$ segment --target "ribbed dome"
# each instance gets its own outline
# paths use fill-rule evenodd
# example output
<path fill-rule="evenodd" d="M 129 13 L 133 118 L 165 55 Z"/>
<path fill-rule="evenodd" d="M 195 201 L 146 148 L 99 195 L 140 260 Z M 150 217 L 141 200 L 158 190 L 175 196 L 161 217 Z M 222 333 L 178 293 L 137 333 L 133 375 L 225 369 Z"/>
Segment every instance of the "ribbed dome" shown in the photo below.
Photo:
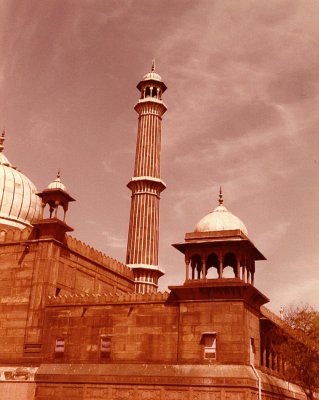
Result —
<path fill-rule="evenodd" d="M 214 231 L 235 230 L 241 230 L 248 237 L 248 232 L 246 227 L 242 221 L 237 217 L 227 210 L 227 209 L 223 204 L 222 194 L 220 191 L 220 204 L 211 212 L 200 220 L 197 224 L 195 228 L 195 232 L 210 232 Z"/>
<path fill-rule="evenodd" d="M 143 78 L 144 82 L 146 80 L 153 80 L 162 81 L 162 79 L 160 75 L 155 72 L 155 61 L 153 58 L 152 63 L 152 65 L 151 72 L 147 73 Z"/>
<path fill-rule="evenodd" d="M 49 184 L 47 188 L 48 189 L 60 189 L 66 192 L 66 187 L 61 181 L 60 176 L 60 172 L 58 172 L 56 179 Z"/>
<path fill-rule="evenodd" d="M 37 191 L 33 183 L 24 175 L 13 167 L 2 152 L 3 148 L 4 134 L 1 135 L 0 142 L 0 223 L 2 224 L 12 226 L 23 229 L 39 218 L 41 207 L 41 199 L 36 195 Z"/>
<path fill-rule="evenodd" d="M 160 75 L 153 71 L 151 72 L 150 72 L 145 75 L 144 75 L 143 79 L 144 81 L 147 80 L 153 80 L 162 81 L 162 79 Z"/>

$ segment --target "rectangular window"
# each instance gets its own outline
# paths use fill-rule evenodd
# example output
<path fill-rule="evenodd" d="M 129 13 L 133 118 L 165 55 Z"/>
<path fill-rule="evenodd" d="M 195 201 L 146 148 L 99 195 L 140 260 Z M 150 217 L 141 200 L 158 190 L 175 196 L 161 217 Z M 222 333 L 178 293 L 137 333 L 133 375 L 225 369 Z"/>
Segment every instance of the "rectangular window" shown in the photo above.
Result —
<path fill-rule="evenodd" d="M 110 358 L 111 352 L 111 338 L 106 336 L 101 336 L 100 341 L 100 353 L 102 358 Z"/>
<path fill-rule="evenodd" d="M 204 346 L 204 359 L 211 360 L 216 360 L 217 356 L 216 347 L 217 349 L 217 340 L 216 336 L 217 336 L 216 332 L 204 332 L 206 333 L 202 333 L 201 342 Z"/>
<path fill-rule="evenodd" d="M 55 348 L 55 353 L 60 356 L 64 354 L 65 348 L 65 339 L 63 338 L 58 338 L 56 339 Z"/>

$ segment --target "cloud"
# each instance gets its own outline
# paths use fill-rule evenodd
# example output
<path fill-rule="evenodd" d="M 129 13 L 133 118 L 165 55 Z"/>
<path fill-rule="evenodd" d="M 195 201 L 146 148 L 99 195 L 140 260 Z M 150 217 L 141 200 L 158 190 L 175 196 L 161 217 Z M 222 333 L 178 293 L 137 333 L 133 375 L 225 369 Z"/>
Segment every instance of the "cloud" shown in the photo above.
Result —
<path fill-rule="evenodd" d="M 123 238 L 113 234 L 108 231 L 102 231 L 101 235 L 106 237 L 106 246 L 112 248 L 118 248 L 122 249 L 126 248 L 126 239 Z"/>

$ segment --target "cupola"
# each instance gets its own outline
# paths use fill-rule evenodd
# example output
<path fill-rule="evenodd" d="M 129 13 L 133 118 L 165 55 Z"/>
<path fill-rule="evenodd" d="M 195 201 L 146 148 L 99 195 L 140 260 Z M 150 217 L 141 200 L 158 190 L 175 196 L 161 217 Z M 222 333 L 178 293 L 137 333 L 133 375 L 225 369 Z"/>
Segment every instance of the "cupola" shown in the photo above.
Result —
<path fill-rule="evenodd" d="M 146 74 L 137 86 L 138 89 L 141 93 L 141 100 L 146 99 L 145 100 L 149 99 L 161 101 L 162 99 L 162 95 L 167 88 L 159 74 L 155 72 L 155 60 L 153 60 L 152 63 L 151 71 Z"/>
<path fill-rule="evenodd" d="M 222 190 L 220 188 L 219 197 L 219 205 L 211 212 L 199 221 L 196 226 L 194 232 L 186 233 L 184 243 L 174 244 L 173 246 L 185 254 L 186 270 L 186 281 L 213 279 L 222 279 L 233 278 L 242 280 L 247 283 L 254 284 L 255 260 L 264 260 L 265 258 L 253 244 L 249 239 L 247 229 L 243 222 L 228 210 L 224 205 Z"/>
<path fill-rule="evenodd" d="M 265 260 L 265 258 L 249 239 L 246 227 L 240 219 L 227 210 L 224 204 L 222 191 L 220 188 L 219 197 L 219 205 L 211 212 L 198 222 L 193 232 L 185 233 L 185 242 L 172 245 L 185 255 L 186 279 L 183 286 L 170 287 L 176 297 L 187 299 L 191 298 L 236 299 L 243 298 L 257 308 L 269 300 L 254 287 L 255 262 L 259 260 Z"/>
<path fill-rule="evenodd" d="M 54 238 L 63 242 L 65 237 L 65 233 L 74 230 L 66 224 L 66 215 L 70 202 L 75 201 L 68 193 L 64 184 L 61 181 L 60 172 L 59 170 L 56 177 L 48 186 L 48 187 L 41 192 L 37 194 L 42 201 L 42 210 L 40 219 L 35 225 L 38 232 L 38 237 Z M 61 209 L 63 212 L 63 218 L 59 214 Z M 48 211 L 48 215 L 44 214 Z"/>

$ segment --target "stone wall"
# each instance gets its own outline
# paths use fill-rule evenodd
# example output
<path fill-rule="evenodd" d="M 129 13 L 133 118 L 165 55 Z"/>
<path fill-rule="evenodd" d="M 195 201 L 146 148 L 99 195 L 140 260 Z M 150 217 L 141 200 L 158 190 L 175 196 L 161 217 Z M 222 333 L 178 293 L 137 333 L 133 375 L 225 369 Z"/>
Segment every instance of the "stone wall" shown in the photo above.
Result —
<path fill-rule="evenodd" d="M 251 367 L 240 365 L 227 365 L 137 364 L 117 364 L 109 365 L 87 364 L 45 364 L 40 367 L 36 378 L 37 380 L 36 400 L 60 400 L 64 399 L 73 400 L 95 400 L 99 399 L 110 400 L 198 400 L 256 400 L 258 395 L 258 383 Z M 260 372 L 262 387 L 262 400 L 286 400 L 291 399 L 305 400 L 305 396 L 298 387 L 282 380 Z"/>
<path fill-rule="evenodd" d="M 250 339 L 255 338 L 255 345 L 259 347 L 259 326 L 258 317 L 247 309 L 243 301 L 212 301 L 180 302 L 172 300 L 166 292 L 149 295 L 131 294 L 114 296 L 110 295 L 87 295 L 51 297 L 48 301 L 44 324 L 43 359 L 52 362 L 59 357 L 59 362 L 104 362 L 101 358 L 100 340 L 102 336 L 110 337 L 111 352 L 107 362 L 160 362 L 203 363 L 250 364 Z M 206 332 L 216 332 L 217 348 L 217 360 L 204 360 L 204 346 L 202 338 Z M 55 354 L 55 343 L 58 338 L 62 338 L 66 346 L 63 356 Z M 259 359 L 259 350 L 256 351 L 256 366 Z"/>
<path fill-rule="evenodd" d="M 39 362 L 41 357 L 43 313 L 49 295 L 53 296 L 67 294 L 109 293 L 118 294 L 130 293 L 134 291 L 133 275 L 131 270 L 121 263 L 106 256 L 72 238 L 67 239 L 70 248 L 52 239 L 30 240 L 32 239 L 20 240 L 27 236 L 25 231 L 14 231 L 1 235 L 4 241 L 0 242 L 0 335 L 2 343 L 0 350 L 0 361 L 8 363 L 12 362 L 19 363 L 26 359 L 30 362 Z"/>

